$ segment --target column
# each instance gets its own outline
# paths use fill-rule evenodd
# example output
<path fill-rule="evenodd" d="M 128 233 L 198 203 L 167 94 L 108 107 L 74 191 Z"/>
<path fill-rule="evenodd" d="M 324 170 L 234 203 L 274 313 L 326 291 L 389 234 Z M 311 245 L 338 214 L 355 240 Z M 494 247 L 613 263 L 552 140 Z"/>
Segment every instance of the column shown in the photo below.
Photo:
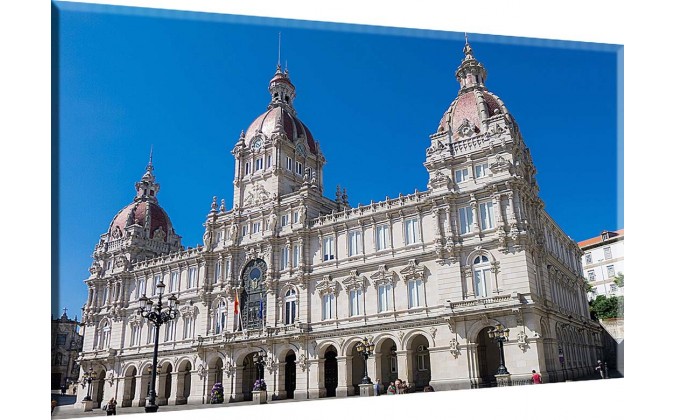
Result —
<path fill-rule="evenodd" d="M 230 399 L 232 401 L 243 401 L 244 397 L 243 390 L 243 370 L 244 370 L 243 366 L 237 366 L 234 373 L 233 380 L 233 387 L 232 385 L 233 393 Z"/>
<path fill-rule="evenodd" d="M 351 378 L 351 372 L 347 368 L 347 356 L 337 356 L 338 383 L 336 391 L 336 397 L 344 397 L 348 396 L 348 388 L 352 384 L 347 380 Z M 350 368 L 351 366 L 351 357 L 349 361 Z"/>
<path fill-rule="evenodd" d="M 182 397 L 182 389 L 178 390 L 179 380 L 179 376 L 182 376 L 182 372 L 175 371 L 171 373 L 171 387 L 170 394 L 166 395 L 167 401 L 167 405 L 176 405 L 177 398 L 180 394 Z M 180 383 L 183 384 L 183 382 L 181 379 Z"/>
<path fill-rule="evenodd" d="M 272 326 L 276 326 L 279 321 L 277 321 L 278 317 L 277 316 L 277 295 L 274 289 L 276 289 L 274 286 L 266 295 L 266 311 L 264 315 L 264 327 Z"/>
<path fill-rule="evenodd" d="M 406 381 L 408 384 L 413 377 L 412 372 L 412 360 L 408 359 L 413 356 L 413 351 L 409 350 L 398 350 L 396 356 L 397 356 L 398 378 L 405 381 Z"/>
<path fill-rule="evenodd" d="M 156 389 L 156 403 L 159 407 L 159 405 L 166 405 L 168 399 L 166 393 L 166 385 L 167 373 L 163 372 L 158 372 L 157 378 Z"/>
<path fill-rule="evenodd" d="M 321 359 L 307 360 L 307 370 L 308 394 L 308 398 L 313 399 L 319 398 L 326 395 L 325 389 L 324 360 L 322 357 Z"/>
<path fill-rule="evenodd" d="M 287 391 L 285 386 L 286 366 L 286 361 L 280 361 L 277 368 L 275 378 L 275 387 L 276 395 L 278 399 L 287 399 Z"/>
<path fill-rule="evenodd" d="M 309 399 L 309 391 L 308 393 L 309 386 L 308 382 L 309 378 L 309 374 L 305 366 L 304 370 L 299 360 L 296 360 L 296 388 L 294 392 L 294 399 L 298 400 Z M 303 353 L 299 353 L 299 357 Z"/>
<path fill-rule="evenodd" d="M 132 395 L 131 406 L 134 407 L 138 407 L 142 406 L 141 401 L 145 398 L 141 396 L 142 388 L 142 383 L 143 383 L 141 374 L 138 374 L 131 379 L 135 381 L 136 381 L 135 390 L 133 397 Z"/>

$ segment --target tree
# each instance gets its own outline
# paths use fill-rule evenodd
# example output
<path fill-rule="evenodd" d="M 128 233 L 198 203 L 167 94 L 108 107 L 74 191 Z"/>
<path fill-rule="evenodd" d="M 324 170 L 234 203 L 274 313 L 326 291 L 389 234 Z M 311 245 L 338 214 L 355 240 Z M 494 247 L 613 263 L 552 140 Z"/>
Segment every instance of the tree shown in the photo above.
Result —
<path fill-rule="evenodd" d="M 614 277 L 614 282 L 617 286 L 618 287 L 624 287 L 624 277 L 623 273 L 620 272 L 619 274 Z"/>
<path fill-rule="evenodd" d="M 608 298 L 602 294 L 590 301 L 590 310 L 591 316 L 595 319 L 622 318 L 623 316 L 623 296 L 613 296 Z"/>

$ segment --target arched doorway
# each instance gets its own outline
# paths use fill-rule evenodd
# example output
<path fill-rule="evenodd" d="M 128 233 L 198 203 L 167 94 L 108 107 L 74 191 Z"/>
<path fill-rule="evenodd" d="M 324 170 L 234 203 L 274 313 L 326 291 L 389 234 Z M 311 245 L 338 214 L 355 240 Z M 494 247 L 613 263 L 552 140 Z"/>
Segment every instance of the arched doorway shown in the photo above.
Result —
<path fill-rule="evenodd" d="M 175 404 L 178 405 L 187 404 L 187 400 L 190 395 L 191 389 L 191 374 L 192 366 L 189 361 L 186 361 L 178 367 L 177 372 L 178 377 L 177 381 L 176 400 Z"/>
<path fill-rule="evenodd" d="M 478 335 L 477 343 L 478 375 L 482 383 L 480 386 L 496 386 L 496 380 L 495 375 L 499 367 L 500 361 L 499 349 L 498 344 L 488 337 L 488 330 L 493 327 L 488 327 L 483 329 L 482 329 Z"/>
<path fill-rule="evenodd" d="M 359 386 L 361 384 L 364 377 L 365 366 L 365 362 L 363 357 L 356 349 L 357 343 L 354 343 L 349 352 L 352 356 L 351 363 L 351 384 L 352 388 L 348 394 L 349 395 L 360 395 L 360 391 Z M 375 377 L 371 380 L 375 383 Z"/>
<path fill-rule="evenodd" d="M 324 386 L 326 390 L 326 397 L 336 397 L 336 390 L 338 383 L 337 351 L 334 346 L 330 345 L 325 353 L 324 360 Z"/>
<path fill-rule="evenodd" d="M 386 389 L 390 383 L 395 381 L 398 377 L 397 347 L 394 341 L 390 338 L 386 338 L 382 343 L 380 349 L 380 370 L 376 379 L 380 379 L 383 386 Z"/>
<path fill-rule="evenodd" d="M 284 384 L 286 393 L 286 399 L 294 399 L 294 392 L 296 388 L 296 356 L 294 351 L 290 350 L 287 354 L 285 358 Z"/>
<path fill-rule="evenodd" d="M 157 393 L 157 397 L 156 401 L 157 405 L 167 405 L 172 391 L 172 376 L 173 368 L 170 363 L 166 363 L 161 366 L 161 369 L 158 373 Z"/>
<path fill-rule="evenodd" d="M 413 359 L 412 362 L 413 374 L 412 381 L 414 384 L 414 391 L 422 391 L 424 387 L 428 386 L 431 379 L 432 368 L 430 364 L 429 348 L 429 344 L 428 340 L 425 336 L 420 334 L 414 337 L 410 343 L 410 347 L 413 351 L 412 355 Z"/>
<path fill-rule="evenodd" d="M 245 329 L 262 329 L 266 313 L 266 291 L 265 284 L 267 265 L 263 259 L 256 259 L 248 263 L 243 270 L 241 279 L 244 290 L 241 295 L 241 312 L 243 327 Z"/>
<path fill-rule="evenodd" d="M 136 375 L 137 375 L 137 371 L 136 367 L 131 366 L 127 371 L 124 377 L 124 386 L 123 397 L 121 403 L 121 407 L 128 407 L 132 406 L 136 390 L 136 384 L 137 380 Z"/>
<path fill-rule="evenodd" d="M 209 397 L 213 388 L 216 383 L 222 383 L 222 376 L 223 362 L 220 357 L 217 357 L 211 361 L 208 366 L 208 380 L 207 384 L 208 386 L 206 392 Z M 210 398 L 207 399 L 210 401 Z"/>
<path fill-rule="evenodd" d="M 252 391 L 256 380 L 260 378 L 261 370 L 254 363 L 254 357 L 255 353 L 249 353 L 245 358 L 243 362 L 242 377 L 242 392 L 244 401 L 252 401 Z M 263 368 L 262 373 L 263 377 L 261 378 L 264 379 L 264 370 Z"/>
<path fill-rule="evenodd" d="M 95 392 L 95 396 L 92 396 L 92 399 L 98 404 L 94 407 L 100 407 L 104 397 L 105 375 L 105 370 L 101 369 L 96 376 L 95 388 L 94 386 Z"/>
<path fill-rule="evenodd" d="M 146 404 L 149 393 L 152 367 L 149 365 L 143 369 L 141 377 L 141 382 L 140 397 L 139 406 L 145 406 Z"/>

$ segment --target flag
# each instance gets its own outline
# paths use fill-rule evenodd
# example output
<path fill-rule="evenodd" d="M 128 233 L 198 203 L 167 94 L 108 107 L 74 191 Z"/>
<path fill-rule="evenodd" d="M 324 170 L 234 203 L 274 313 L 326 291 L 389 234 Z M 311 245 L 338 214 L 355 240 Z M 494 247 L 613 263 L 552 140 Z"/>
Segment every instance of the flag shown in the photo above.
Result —
<path fill-rule="evenodd" d="M 258 316 L 258 318 L 262 320 L 263 318 L 263 300 L 261 299 L 259 303 Z"/>
<path fill-rule="evenodd" d="M 235 290 L 234 308 L 234 313 L 236 316 L 239 312 L 239 306 L 238 291 Z"/>

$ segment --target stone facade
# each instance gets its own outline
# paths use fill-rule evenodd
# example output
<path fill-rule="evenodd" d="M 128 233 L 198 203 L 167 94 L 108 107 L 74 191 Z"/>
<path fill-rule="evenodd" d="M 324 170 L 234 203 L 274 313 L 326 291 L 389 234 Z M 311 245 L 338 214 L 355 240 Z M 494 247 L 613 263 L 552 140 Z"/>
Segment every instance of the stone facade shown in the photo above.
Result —
<path fill-rule="evenodd" d="M 588 295 L 589 300 L 601 294 L 608 297 L 615 296 L 623 296 L 623 287 L 616 284 L 614 280 L 619 275 L 624 273 L 624 229 L 616 231 L 604 231 L 598 236 L 579 242 L 579 246 L 583 252 L 582 263 L 583 272 L 593 289 Z"/>
<path fill-rule="evenodd" d="M 185 250 L 157 200 L 152 161 L 137 188 L 137 198 L 117 215 L 96 247 L 87 285 L 90 293 L 83 312 L 84 330 L 83 369 L 94 368 L 98 378 L 91 386 L 94 401 L 115 397 L 124 406 L 144 406 L 149 384 L 153 339 L 148 322 L 137 314 L 139 297 L 154 295 L 153 285 L 161 279 L 179 300 L 179 318 L 161 328 L 159 342 L 158 404 L 204 404 L 215 382 L 224 384 L 225 401 L 251 400 L 253 383 L 258 375 L 252 356 L 261 350 L 270 355 L 263 370 L 269 399 L 300 399 L 357 395 L 365 366 L 355 347 L 367 336 L 375 351 L 366 361 L 370 378 L 386 383 L 400 377 L 415 391 L 427 385 L 442 390 L 496 385 L 499 350 L 486 331 L 499 324 L 510 329 L 510 338 L 504 345 L 505 363 L 513 381 L 529 379 L 532 368 L 542 373 L 546 383 L 589 375 L 601 349 L 599 326 L 590 319 L 586 303 L 580 249 L 544 211 L 535 177 L 535 168 L 517 124 L 499 97 L 485 89 L 486 72 L 466 43 L 464 59 L 455 74 L 461 89 L 431 137 L 424 164 L 429 173 L 428 189 L 351 208 L 346 191 L 338 188 L 335 200 L 324 197 L 323 168 L 325 161 L 318 141 L 298 118 L 293 103 L 296 88 L 279 66 L 270 83 L 271 103 L 235 143 L 234 203 L 229 211 L 215 196 L 205 222 L 204 246 Z M 87 394 L 81 386 L 79 400 Z"/>
<path fill-rule="evenodd" d="M 51 389 L 55 390 L 63 387 L 70 388 L 73 383 L 77 382 L 79 375 L 79 367 L 77 364 L 78 357 L 83 348 L 83 338 L 80 334 L 78 318 L 72 319 L 68 318 L 65 307 L 62 316 L 56 319 L 52 319 L 51 336 L 52 343 L 51 350 L 51 363 L 52 369 Z"/>

